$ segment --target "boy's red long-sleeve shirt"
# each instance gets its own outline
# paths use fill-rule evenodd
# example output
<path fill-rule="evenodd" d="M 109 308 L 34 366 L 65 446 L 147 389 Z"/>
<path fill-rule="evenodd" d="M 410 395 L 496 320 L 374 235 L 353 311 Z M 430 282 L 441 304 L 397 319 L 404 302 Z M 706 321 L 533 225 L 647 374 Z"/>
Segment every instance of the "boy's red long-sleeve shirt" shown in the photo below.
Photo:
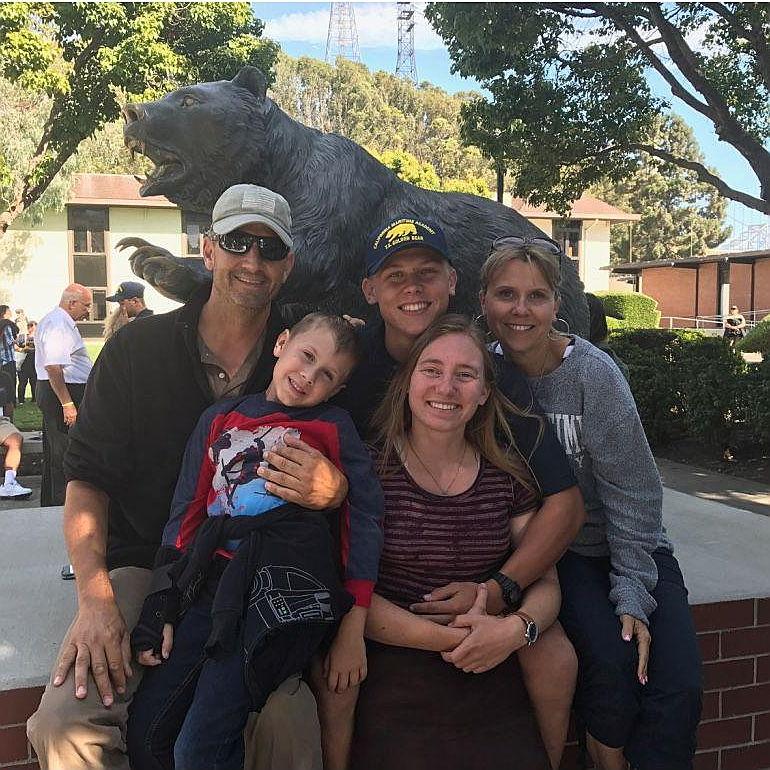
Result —
<path fill-rule="evenodd" d="M 328 458 L 348 478 L 349 494 L 339 511 L 338 527 L 339 546 L 345 588 L 352 594 L 357 605 L 368 607 L 376 580 L 382 543 L 383 494 L 372 465 L 371 456 L 361 440 L 347 412 L 329 404 L 306 408 L 287 407 L 267 400 L 263 394 L 221 400 L 204 412 L 188 442 L 172 504 L 171 515 L 164 530 L 162 546 L 186 550 L 200 526 L 210 515 L 256 515 L 283 502 L 265 491 L 262 480 L 255 474 L 264 453 L 276 445 L 287 430 L 299 430 L 300 438 Z"/>

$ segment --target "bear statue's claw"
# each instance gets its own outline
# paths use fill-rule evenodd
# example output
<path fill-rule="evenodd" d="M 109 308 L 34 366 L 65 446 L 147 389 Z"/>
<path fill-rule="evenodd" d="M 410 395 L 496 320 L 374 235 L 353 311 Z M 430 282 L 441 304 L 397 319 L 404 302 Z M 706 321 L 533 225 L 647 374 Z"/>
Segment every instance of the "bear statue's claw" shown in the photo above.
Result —
<path fill-rule="evenodd" d="M 115 246 L 120 250 L 131 247 L 135 249 L 129 258 L 131 268 L 135 275 L 148 283 L 165 297 L 180 302 L 186 302 L 200 286 L 210 280 L 210 276 L 205 270 L 199 258 L 179 258 L 166 249 L 135 237 L 128 237 L 120 240 Z"/>

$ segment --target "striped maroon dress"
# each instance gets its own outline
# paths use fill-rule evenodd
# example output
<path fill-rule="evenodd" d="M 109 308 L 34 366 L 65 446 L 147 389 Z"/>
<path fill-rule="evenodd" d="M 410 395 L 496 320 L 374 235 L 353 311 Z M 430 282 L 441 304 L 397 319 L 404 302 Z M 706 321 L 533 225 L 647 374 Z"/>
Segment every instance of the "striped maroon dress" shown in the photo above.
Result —
<path fill-rule="evenodd" d="M 547 770 L 549 765 L 521 677 L 517 656 L 513 654 L 493 669 L 481 674 L 465 674 L 434 652 L 367 642 L 368 675 L 359 693 L 350 767 L 354 770 Z M 465 493 L 448 497 L 431 494 L 419 487 L 400 464 L 380 476 L 385 496 L 384 543 L 376 592 L 403 607 L 420 600 L 425 593 L 453 581 L 483 581 L 505 561 L 510 552 L 510 518 L 535 508 L 535 496 L 507 474 L 482 460 L 476 482 Z"/>
<path fill-rule="evenodd" d="M 476 481 L 466 492 L 452 496 L 435 495 L 419 487 L 402 464 L 388 468 L 380 477 L 385 497 L 384 544 L 380 562 L 377 593 L 402 607 L 421 601 L 424 594 L 453 581 L 483 582 L 505 562 L 511 552 L 510 531 L 510 518 L 534 509 L 536 496 L 505 472 L 482 459 Z"/>

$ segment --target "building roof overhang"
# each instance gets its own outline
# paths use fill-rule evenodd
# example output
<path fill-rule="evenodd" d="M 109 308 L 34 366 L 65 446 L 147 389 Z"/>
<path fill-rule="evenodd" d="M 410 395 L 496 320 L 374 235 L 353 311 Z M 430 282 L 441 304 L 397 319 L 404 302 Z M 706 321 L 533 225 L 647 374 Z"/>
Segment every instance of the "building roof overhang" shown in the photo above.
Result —
<path fill-rule="evenodd" d="M 683 269 L 694 269 L 702 264 L 715 263 L 727 263 L 750 264 L 763 259 L 770 259 L 770 250 L 756 250 L 758 251 L 734 252 L 726 252 L 679 259 L 666 259 L 623 263 L 605 267 L 613 273 L 630 274 L 638 273 L 645 269 L 668 267 Z"/>
<path fill-rule="evenodd" d="M 71 205 L 107 206 L 123 206 L 148 208 L 176 208 L 175 204 L 162 196 L 140 197 L 140 183 L 133 177 L 129 175 L 84 173 L 75 175 L 75 182 L 67 203 Z"/>

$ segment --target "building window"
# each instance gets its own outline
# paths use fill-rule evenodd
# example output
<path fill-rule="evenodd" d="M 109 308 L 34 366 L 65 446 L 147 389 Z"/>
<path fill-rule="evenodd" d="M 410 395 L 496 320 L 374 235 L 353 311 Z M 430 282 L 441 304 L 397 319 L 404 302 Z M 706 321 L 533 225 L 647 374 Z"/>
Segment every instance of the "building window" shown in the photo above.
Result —
<path fill-rule="evenodd" d="M 89 335 L 100 334 L 101 325 L 107 314 L 106 298 L 108 281 L 106 246 L 106 235 L 109 229 L 108 208 L 102 207 L 67 206 L 68 228 L 72 233 L 71 273 L 73 281 L 89 288 L 93 294 L 93 303 L 89 319 L 83 323 L 85 333 Z"/>
<path fill-rule="evenodd" d="M 182 252 L 184 256 L 199 256 L 201 252 L 201 236 L 211 227 L 211 214 L 201 214 L 196 212 L 182 211 L 182 218 L 183 241 Z"/>
<path fill-rule="evenodd" d="M 565 254 L 573 260 L 577 262 L 581 255 L 582 220 L 567 219 L 554 222 L 553 237 L 561 246 Z"/>

